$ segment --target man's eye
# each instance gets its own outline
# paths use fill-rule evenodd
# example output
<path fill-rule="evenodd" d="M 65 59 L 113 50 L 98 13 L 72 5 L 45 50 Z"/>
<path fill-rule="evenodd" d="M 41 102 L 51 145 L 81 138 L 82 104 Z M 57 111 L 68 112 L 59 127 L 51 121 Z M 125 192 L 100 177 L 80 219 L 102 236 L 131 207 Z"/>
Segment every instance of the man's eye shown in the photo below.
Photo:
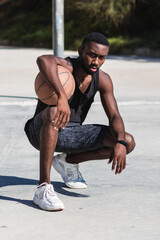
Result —
<path fill-rule="evenodd" d="M 92 58 L 96 58 L 98 56 L 96 55 L 91 53 L 90 56 Z"/>
<path fill-rule="evenodd" d="M 103 60 L 107 57 L 103 56 L 100 56 L 99 59 L 101 60 Z"/>

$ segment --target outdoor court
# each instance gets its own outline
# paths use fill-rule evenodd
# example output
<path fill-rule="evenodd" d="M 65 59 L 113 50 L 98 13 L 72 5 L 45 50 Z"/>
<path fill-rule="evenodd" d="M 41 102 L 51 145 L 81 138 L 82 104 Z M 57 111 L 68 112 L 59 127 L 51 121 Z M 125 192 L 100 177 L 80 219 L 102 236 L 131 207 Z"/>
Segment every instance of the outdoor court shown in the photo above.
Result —
<path fill-rule="evenodd" d="M 85 162 L 80 165 L 80 169 L 89 187 L 83 190 L 77 190 L 66 188 L 59 174 L 52 169 L 51 177 L 55 190 L 65 206 L 65 210 L 60 212 L 51 212 L 43 211 L 33 205 L 32 200 L 39 176 L 39 167 L 38 152 L 28 142 L 23 130 L 26 120 L 33 115 L 36 104 L 36 99 L 10 98 L 0 97 L 0 180 L 0 240 L 27 240 L 50 239 L 67 240 L 72 239 L 81 240 L 160 240 L 160 234 L 160 59 L 144 58 L 133 56 L 109 56 L 101 69 L 110 74 L 114 84 L 115 94 L 121 114 L 125 122 L 126 130 L 134 136 L 137 144 L 134 152 L 127 156 L 127 168 L 121 175 L 116 175 L 110 170 L 112 166 L 107 164 L 107 160 Z M 36 97 L 34 90 L 34 80 L 38 70 L 35 62 L 38 56 L 44 54 L 52 54 L 52 50 L 38 49 L 0 48 L 0 95 L 31 97 Z M 85 123 L 108 123 L 100 103 L 98 94 Z M 77 56 L 77 52 L 65 52 L 65 56 Z"/>

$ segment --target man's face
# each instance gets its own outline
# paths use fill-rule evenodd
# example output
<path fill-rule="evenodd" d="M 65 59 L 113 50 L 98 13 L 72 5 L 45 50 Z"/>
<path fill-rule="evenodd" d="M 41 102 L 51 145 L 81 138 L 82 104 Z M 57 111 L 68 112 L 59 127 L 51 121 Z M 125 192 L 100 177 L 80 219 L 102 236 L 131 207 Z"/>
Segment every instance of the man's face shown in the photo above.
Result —
<path fill-rule="evenodd" d="M 79 55 L 81 63 L 83 67 L 87 74 L 91 75 L 97 71 L 101 66 L 104 62 L 108 54 L 109 48 L 109 47 L 104 45 L 93 42 L 89 42 L 91 43 L 86 44 L 84 48 L 79 48 Z"/>

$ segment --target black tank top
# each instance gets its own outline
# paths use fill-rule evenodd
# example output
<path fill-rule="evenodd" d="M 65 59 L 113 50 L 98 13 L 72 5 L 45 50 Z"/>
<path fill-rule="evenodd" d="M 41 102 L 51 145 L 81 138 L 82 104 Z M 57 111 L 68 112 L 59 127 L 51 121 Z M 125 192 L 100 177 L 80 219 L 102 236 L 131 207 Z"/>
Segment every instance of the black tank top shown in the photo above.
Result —
<path fill-rule="evenodd" d="M 76 66 L 78 59 L 76 58 L 71 58 L 69 57 L 66 59 L 70 60 L 73 66 L 73 74 L 75 81 L 75 89 L 74 93 L 69 101 L 70 109 L 71 109 L 70 122 L 74 122 L 83 123 L 90 108 L 94 100 L 94 97 L 98 89 L 99 85 L 99 70 L 95 73 L 92 76 L 92 80 L 85 93 L 82 93 L 80 90 L 76 81 L 76 77 L 75 72 Z"/>
<path fill-rule="evenodd" d="M 75 81 L 75 89 L 74 93 L 68 102 L 69 102 L 70 110 L 71 108 L 70 122 L 77 122 L 82 124 L 85 119 L 88 112 L 94 100 L 94 97 L 98 89 L 99 85 L 99 70 L 95 73 L 92 76 L 92 80 L 85 93 L 82 93 L 80 90 L 76 81 L 75 70 L 78 59 L 77 58 L 73 58 L 67 57 L 66 59 L 70 61 L 72 63 L 73 67 L 73 74 Z M 49 106 L 42 102 L 38 99 L 38 101 L 34 116 L 30 119 L 27 122 L 25 126 L 25 132 L 29 134 L 28 131 L 28 129 L 29 125 L 35 116 L 46 108 L 47 106 Z"/>

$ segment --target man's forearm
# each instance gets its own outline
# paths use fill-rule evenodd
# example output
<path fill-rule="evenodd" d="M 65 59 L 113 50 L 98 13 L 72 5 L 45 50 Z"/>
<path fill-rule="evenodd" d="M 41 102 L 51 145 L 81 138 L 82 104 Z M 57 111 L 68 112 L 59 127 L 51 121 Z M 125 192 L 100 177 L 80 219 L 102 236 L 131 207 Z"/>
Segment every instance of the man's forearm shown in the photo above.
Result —
<path fill-rule="evenodd" d="M 37 58 L 37 64 L 39 68 L 41 73 L 50 86 L 52 87 L 58 96 L 59 98 L 61 95 L 65 95 L 65 94 L 64 90 L 60 82 L 58 75 L 58 70 L 57 66 L 58 62 L 58 58 L 54 56 L 42 56 Z"/>
<path fill-rule="evenodd" d="M 118 140 L 125 140 L 125 129 L 123 121 L 121 117 L 116 117 L 112 119 L 109 124 L 110 127 L 112 132 L 114 135 L 117 141 Z"/>

